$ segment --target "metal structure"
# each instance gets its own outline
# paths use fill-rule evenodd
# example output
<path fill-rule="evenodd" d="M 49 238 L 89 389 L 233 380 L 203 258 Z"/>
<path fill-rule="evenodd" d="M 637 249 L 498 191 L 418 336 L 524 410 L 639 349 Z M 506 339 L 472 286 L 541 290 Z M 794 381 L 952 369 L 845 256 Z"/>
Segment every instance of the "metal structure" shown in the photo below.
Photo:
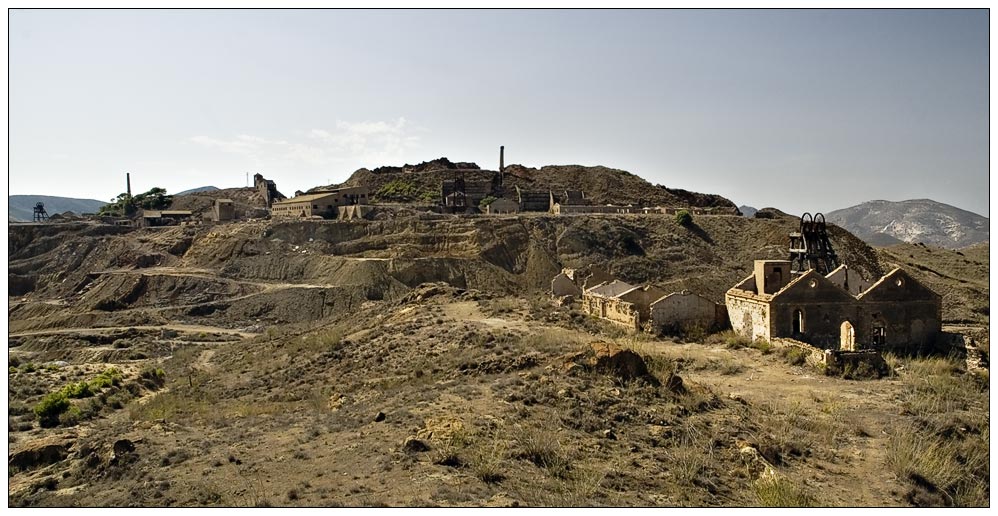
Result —
<path fill-rule="evenodd" d="M 44 207 L 43 202 L 37 202 L 33 209 L 33 222 L 40 222 L 44 221 L 48 219 L 48 215 Z"/>
<path fill-rule="evenodd" d="M 791 274 L 802 274 L 812 269 L 823 275 L 827 275 L 838 266 L 838 261 L 827 234 L 825 219 L 822 213 L 817 213 L 813 216 L 809 213 L 805 213 L 801 216 L 799 231 L 790 233 L 790 248 Z"/>

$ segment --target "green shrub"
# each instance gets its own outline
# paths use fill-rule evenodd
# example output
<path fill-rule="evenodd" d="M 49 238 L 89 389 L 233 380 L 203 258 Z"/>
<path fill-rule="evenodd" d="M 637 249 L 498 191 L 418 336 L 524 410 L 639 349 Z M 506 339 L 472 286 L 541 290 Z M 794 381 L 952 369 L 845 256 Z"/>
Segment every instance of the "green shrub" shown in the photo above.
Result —
<path fill-rule="evenodd" d="M 59 416 L 70 408 L 71 405 L 65 393 L 58 391 L 47 395 L 34 407 L 34 412 L 39 422 L 42 427 L 53 427 L 59 424 Z"/>
<path fill-rule="evenodd" d="M 123 377 L 121 371 L 113 367 L 109 367 L 92 380 L 90 383 L 91 388 L 98 390 L 107 387 L 114 386 L 118 386 L 122 383 Z"/>
<path fill-rule="evenodd" d="M 693 219 L 690 213 L 686 210 L 679 210 L 675 215 L 675 222 L 682 226 L 689 226 L 693 223 Z"/>
<path fill-rule="evenodd" d="M 395 179 L 385 184 L 375 192 L 374 197 L 382 201 L 408 202 L 417 201 L 429 202 L 435 198 L 435 194 L 431 191 L 426 190 L 421 188 L 412 181 L 403 179 Z"/>
<path fill-rule="evenodd" d="M 484 212 L 489 205 L 496 200 L 497 200 L 495 196 L 488 195 L 479 202 L 479 209 Z"/>
<path fill-rule="evenodd" d="M 86 382 L 78 382 L 69 384 L 63 387 L 60 392 L 64 394 L 67 397 L 77 399 L 90 397 L 94 395 L 94 390 L 91 385 Z"/>

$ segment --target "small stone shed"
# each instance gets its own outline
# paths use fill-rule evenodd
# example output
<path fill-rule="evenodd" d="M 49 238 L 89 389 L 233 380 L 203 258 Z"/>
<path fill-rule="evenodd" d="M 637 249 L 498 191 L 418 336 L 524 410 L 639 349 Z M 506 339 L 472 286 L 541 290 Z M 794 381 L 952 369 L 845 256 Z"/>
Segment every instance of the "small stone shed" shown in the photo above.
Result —
<path fill-rule="evenodd" d="M 230 221 L 235 218 L 234 202 L 230 199 L 215 199 L 213 206 L 213 220 L 217 222 Z"/>

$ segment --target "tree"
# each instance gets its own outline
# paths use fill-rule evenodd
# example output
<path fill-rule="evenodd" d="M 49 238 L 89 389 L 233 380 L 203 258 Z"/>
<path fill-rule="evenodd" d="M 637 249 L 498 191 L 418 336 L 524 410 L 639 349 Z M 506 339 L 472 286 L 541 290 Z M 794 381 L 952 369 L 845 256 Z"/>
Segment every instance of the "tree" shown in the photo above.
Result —
<path fill-rule="evenodd" d="M 108 204 L 101 207 L 98 213 L 99 215 L 122 216 L 128 216 L 133 214 L 140 208 L 148 210 L 160 210 L 168 208 L 172 204 L 173 196 L 167 195 L 165 189 L 158 187 L 154 187 L 148 191 L 131 197 L 126 193 L 121 193 Z"/>
<path fill-rule="evenodd" d="M 676 223 L 685 227 L 690 226 L 693 222 L 692 216 L 690 214 L 687 210 L 679 210 L 675 215 L 675 219 Z"/>

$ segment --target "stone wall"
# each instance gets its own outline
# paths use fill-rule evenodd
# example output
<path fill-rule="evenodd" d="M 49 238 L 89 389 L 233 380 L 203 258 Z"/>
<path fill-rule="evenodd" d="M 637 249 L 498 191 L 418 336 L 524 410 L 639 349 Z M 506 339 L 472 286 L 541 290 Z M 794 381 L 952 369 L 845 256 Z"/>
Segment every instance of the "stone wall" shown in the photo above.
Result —
<path fill-rule="evenodd" d="M 769 324 L 769 306 L 767 302 L 746 296 L 734 296 L 726 293 L 725 299 L 729 318 L 732 328 L 737 334 L 752 340 L 760 339 L 769 340 L 771 335 Z"/>
<path fill-rule="evenodd" d="M 640 329 L 638 310 L 632 303 L 625 302 L 614 298 L 607 298 L 599 296 L 584 295 L 582 299 L 582 309 L 589 314 L 609 321 L 629 329 L 636 331 Z"/>
<path fill-rule="evenodd" d="M 805 353 L 805 357 L 807 364 L 816 367 L 820 367 L 826 364 L 826 361 L 833 352 L 825 350 L 797 340 L 789 338 L 774 338 L 769 341 L 773 346 L 779 349 L 795 348 Z"/>
<path fill-rule="evenodd" d="M 650 310 L 650 318 L 653 329 L 658 330 L 669 327 L 682 328 L 694 326 L 698 326 L 706 330 L 717 324 L 717 304 L 692 292 L 677 292 L 660 299 L 652 304 Z"/>

